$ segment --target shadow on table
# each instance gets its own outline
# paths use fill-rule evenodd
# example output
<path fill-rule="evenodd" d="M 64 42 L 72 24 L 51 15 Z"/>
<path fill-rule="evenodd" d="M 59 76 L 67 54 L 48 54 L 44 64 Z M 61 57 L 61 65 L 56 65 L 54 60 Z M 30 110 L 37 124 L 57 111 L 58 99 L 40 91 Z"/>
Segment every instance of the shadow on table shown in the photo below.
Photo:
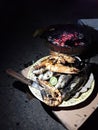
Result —
<path fill-rule="evenodd" d="M 98 71 L 98 64 L 91 63 L 91 70 L 94 75 L 95 81 L 95 86 L 93 91 L 91 95 L 83 102 L 77 105 L 70 107 L 60 107 L 60 108 L 58 107 L 52 108 L 48 106 L 42 102 L 41 103 L 41 104 L 45 110 L 52 118 L 61 123 L 58 118 L 54 115 L 52 111 L 55 110 L 55 111 L 66 110 L 71 110 L 81 108 L 87 105 L 89 105 L 89 104 L 95 97 L 98 91 L 98 79 L 97 81 L 98 77 L 97 79 Z M 82 126 L 79 130 L 83 130 L 87 129 L 86 130 L 90 128 L 94 127 L 94 130 L 97 130 L 97 123 L 96 119 L 98 119 L 98 112 L 97 110 L 90 116 L 92 117 L 88 119 Z M 30 100 L 34 97 L 28 87 L 28 86 L 18 81 L 17 81 L 13 83 L 14 88 L 15 88 L 27 94 L 27 98 Z M 96 55 L 98 52 L 98 46 L 97 42 L 94 41 L 96 40 L 93 40 L 90 48 L 83 56 L 82 54 L 82 58 L 85 58 L 90 59 L 92 57 L 96 56 Z M 92 37 L 96 34 L 97 36 L 98 32 L 98 31 L 96 31 L 92 30 Z"/>
<path fill-rule="evenodd" d="M 93 101 L 96 96 L 98 92 L 98 82 L 97 78 L 98 80 L 97 76 L 98 70 L 97 71 L 98 65 L 94 64 L 92 64 L 91 71 L 93 73 L 95 81 L 95 84 L 94 89 L 90 96 L 84 101 L 78 104 L 73 106 L 63 107 L 48 107 L 48 106 L 43 104 L 43 105 L 46 110 L 50 109 L 55 111 L 66 110 L 71 110 L 78 109 L 84 107 L 88 105 Z"/>
<path fill-rule="evenodd" d="M 13 84 L 13 86 L 16 90 L 17 89 L 22 92 L 26 94 L 27 98 L 28 99 L 30 100 L 36 97 L 31 93 L 31 92 L 27 85 L 19 81 L 15 81 Z"/>
<path fill-rule="evenodd" d="M 87 130 L 93 128 L 94 130 L 98 130 L 98 120 L 97 122 L 98 118 L 98 110 L 96 109 L 92 115 L 85 121 L 87 122 L 83 122 L 85 123 L 78 129 L 81 130 Z"/>
<path fill-rule="evenodd" d="M 71 110 L 81 108 L 89 104 L 95 97 L 98 91 L 98 86 L 97 88 L 98 84 L 97 76 L 98 70 L 98 65 L 94 64 L 92 64 L 91 71 L 93 72 L 95 80 L 95 87 L 93 92 L 86 101 L 83 102 L 77 105 L 70 107 L 72 106 L 68 107 L 50 107 L 45 104 L 42 102 L 40 102 L 43 107 L 45 110 L 53 119 L 62 124 L 58 118 L 53 114 L 53 109 L 54 111 L 67 110 Z M 27 85 L 24 84 L 19 81 L 15 81 L 13 84 L 13 87 L 19 90 L 20 91 L 21 91 L 27 95 L 27 99 L 31 100 L 31 99 L 35 98 L 29 89 Z M 88 119 L 83 125 L 80 129 L 80 130 L 84 130 L 88 128 L 89 128 L 90 125 L 95 127 L 96 128 L 95 126 L 97 126 L 97 122 L 96 119 L 98 119 L 98 111 L 96 111 L 90 116 L 92 117 Z"/>
<path fill-rule="evenodd" d="M 95 87 L 93 92 L 89 98 L 85 101 L 77 105 L 70 107 L 59 107 L 61 108 L 58 107 L 52 108 L 48 106 L 43 103 L 41 103 L 43 107 L 50 116 L 57 121 L 62 124 L 59 120 L 53 113 L 52 111 L 68 110 L 71 110 L 81 108 L 87 105 L 89 105 L 89 104 L 95 97 L 98 91 L 98 82 L 97 78 L 98 80 L 97 76 L 98 70 L 98 65 L 94 64 L 92 64 L 92 71 L 94 75 L 95 81 Z M 97 130 L 97 126 L 98 112 L 96 109 L 94 112 L 88 120 L 81 126 L 79 130 L 87 130 L 89 128 L 94 127 L 94 130 Z"/>

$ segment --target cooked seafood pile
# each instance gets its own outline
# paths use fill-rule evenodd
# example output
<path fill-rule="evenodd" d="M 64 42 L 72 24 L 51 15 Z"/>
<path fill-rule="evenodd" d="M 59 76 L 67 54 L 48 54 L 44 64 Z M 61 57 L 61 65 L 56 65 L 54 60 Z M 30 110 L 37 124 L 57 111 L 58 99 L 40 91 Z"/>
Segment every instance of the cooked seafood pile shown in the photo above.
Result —
<path fill-rule="evenodd" d="M 44 88 L 46 88 L 46 92 L 44 97 L 43 98 L 44 101 L 47 105 L 52 106 L 57 106 L 62 103 L 63 100 L 67 101 L 69 99 L 74 96 L 75 96 L 76 99 L 81 93 L 79 93 L 79 92 L 82 88 L 86 82 L 88 78 L 88 70 L 84 63 L 83 63 L 79 57 L 71 56 L 64 54 L 55 52 L 51 52 L 49 56 L 43 60 L 38 63 L 39 64 L 34 65 L 32 72 L 32 80 L 36 82 L 42 86 Z M 47 91 L 47 87 L 48 89 L 49 91 Z M 76 96 L 77 91 L 78 93 Z"/>

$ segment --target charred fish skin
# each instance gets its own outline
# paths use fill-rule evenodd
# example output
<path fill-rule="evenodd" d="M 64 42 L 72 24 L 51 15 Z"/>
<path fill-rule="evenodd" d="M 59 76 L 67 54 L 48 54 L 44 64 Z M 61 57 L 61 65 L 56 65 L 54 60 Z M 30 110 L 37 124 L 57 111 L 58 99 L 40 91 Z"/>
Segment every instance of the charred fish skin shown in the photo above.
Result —
<path fill-rule="evenodd" d="M 43 76 L 43 80 L 48 80 L 53 76 L 53 72 L 51 71 L 47 71 Z"/>
<path fill-rule="evenodd" d="M 43 60 L 42 60 L 36 64 L 33 68 L 32 73 L 32 79 L 45 89 L 45 91 L 42 91 L 42 96 L 43 100 L 47 105 L 52 106 L 57 106 L 62 103 L 63 100 L 67 101 L 69 99 L 73 97 L 76 93 L 76 92 L 80 91 L 83 86 L 86 82 L 88 73 L 89 73 L 88 69 L 88 65 L 85 64 L 80 58 L 72 56 L 65 55 L 60 53 L 53 53 L 53 56 L 52 54 Z M 50 78 L 53 77 L 54 75 L 57 79 L 57 81 L 56 85 L 51 85 L 50 82 Z M 85 79 L 86 77 L 86 81 Z"/>
<path fill-rule="evenodd" d="M 40 69 L 40 71 L 42 71 L 41 68 L 44 68 L 45 70 L 49 70 L 49 71 L 61 73 L 70 74 L 76 74 L 80 72 L 81 71 L 77 68 L 73 66 L 75 61 L 74 62 L 75 58 L 71 56 L 69 56 L 62 54 L 56 53 L 59 55 L 54 56 L 56 55 L 51 55 L 42 61 L 38 64 L 34 66 L 35 71 L 36 69 Z M 37 73 L 39 72 L 38 70 Z"/>
<path fill-rule="evenodd" d="M 50 106 L 56 106 L 60 105 L 63 100 L 62 99 L 61 92 L 57 89 L 53 87 L 51 87 L 49 83 L 47 81 L 39 80 L 38 79 L 39 84 L 43 87 L 44 87 L 46 91 L 46 96 L 45 94 L 43 98 L 45 103 Z"/>
<path fill-rule="evenodd" d="M 83 86 L 86 82 L 88 78 L 88 76 L 83 74 L 81 74 L 76 76 L 75 76 L 71 82 L 62 90 L 61 89 L 62 93 L 63 100 L 65 100 L 66 101 L 72 97 L 76 94 L 76 92 L 80 91 Z"/>
<path fill-rule="evenodd" d="M 59 89 L 63 89 L 64 87 L 64 85 L 65 87 L 72 78 L 72 75 L 68 74 L 68 75 L 63 74 L 61 75 L 60 75 L 58 79 L 58 83 L 56 84 L 55 88 Z"/>
<path fill-rule="evenodd" d="M 66 62 L 70 63 L 74 63 L 76 59 L 74 59 L 76 58 L 69 55 L 65 54 L 52 51 L 51 50 L 50 55 L 51 53 L 50 58 L 53 58 L 57 60 L 61 63 L 66 63 Z"/>

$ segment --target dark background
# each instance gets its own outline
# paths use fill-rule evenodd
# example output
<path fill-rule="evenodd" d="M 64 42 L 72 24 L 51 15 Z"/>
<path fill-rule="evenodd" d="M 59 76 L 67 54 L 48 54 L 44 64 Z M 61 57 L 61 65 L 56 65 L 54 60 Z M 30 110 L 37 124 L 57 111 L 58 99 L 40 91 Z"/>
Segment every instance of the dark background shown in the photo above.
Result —
<path fill-rule="evenodd" d="M 77 22 L 78 19 L 93 18 L 98 18 L 98 0 L 27 0 L 29 1 L 23 0 L 1 0 L 0 3 L 0 31 L 1 32 L 0 36 L 0 129 L 3 130 L 58 130 L 64 130 L 65 128 L 47 113 L 41 104 L 38 100 L 34 98 L 30 100 L 29 99 L 26 93 L 27 86 L 25 86 L 6 74 L 5 72 L 7 68 L 12 68 L 16 70 L 16 71 L 20 71 L 24 68 L 24 64 L 28 63 L 30 61 L 35 60 L 48 54 L 49 54 L 48 48 L 44 45 L 42 40 L 38 38 L 34 39 L 32 35 L 35 29 L 53 24 L 59 24 L 72 23 Z M 97 126 L 98 114 L 96 111 L 95 113 L 82 128 L 83 130 L 87 129 L 91 127 L 95 130 Z M 98 64 L 98 58 L 95 57 L 94 59 Z"/>

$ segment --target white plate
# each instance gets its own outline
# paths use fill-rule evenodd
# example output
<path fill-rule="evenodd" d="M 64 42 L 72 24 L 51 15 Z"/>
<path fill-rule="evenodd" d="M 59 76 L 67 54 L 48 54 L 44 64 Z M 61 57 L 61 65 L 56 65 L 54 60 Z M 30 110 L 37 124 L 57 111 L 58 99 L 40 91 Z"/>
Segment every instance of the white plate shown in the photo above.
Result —
<path fill-rule="evenodd" d="M 66 101 L 63 101 L 62 104 L 61 104 L 57 107 L 67 107 L 76 105 L 84 101 L 92 94 L 95 84 L 94 76 L 92 72 L 89 77 L 88 81 L 85 85 L 89 87 L 89 89 L 85 92 L 83 93 L 77 98 L 72 97 L 72 98 Z M 44 102 L 40 93 L 40 91 L 30 86 L 29 87 L 29 88 L 33 95 L 41 101 Z M 50 56 L 45 56 L 47 57 L 44 57 L 37 61 L 32 65 L 31 66 L 28 72 L 27 78 L 32 79 L 32 71 L 34 66 L 45 59 L 49 57 Z"/>

